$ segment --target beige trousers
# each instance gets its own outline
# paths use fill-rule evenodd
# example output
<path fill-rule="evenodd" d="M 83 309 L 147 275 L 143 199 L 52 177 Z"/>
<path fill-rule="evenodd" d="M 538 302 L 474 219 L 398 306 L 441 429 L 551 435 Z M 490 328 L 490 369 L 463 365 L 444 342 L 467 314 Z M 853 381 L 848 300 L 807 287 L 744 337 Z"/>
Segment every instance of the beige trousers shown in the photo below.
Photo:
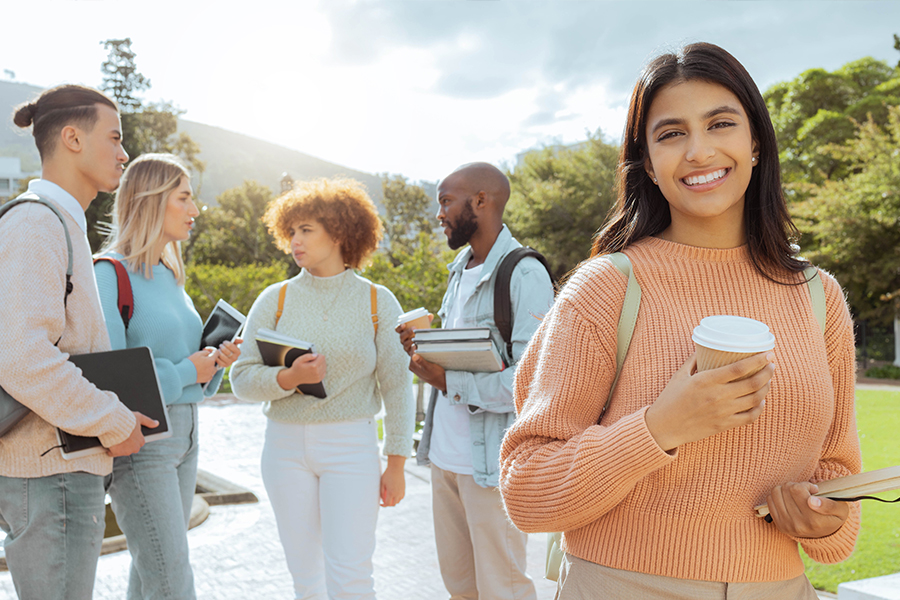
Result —
<path fill-rule="evenodd" d="M 431 471 L 434 529 L 441 575 L 452 600 L 537 600 L 533 582 L 526 574 L 526 535 L 520 531 L 507 519 L 498 489 L 480 487 L 471 475 L 461 475 L 440 469 L 432 464 Z"/>
<path fill-rule="evenodd" d="M 817 594 L 804 574 L 787 581 L 769 582 L 730 583 L 689 580 L 634 572 L 607 567 L 564 554 L 555 600 L 783 600 L 817 600 Z"/>

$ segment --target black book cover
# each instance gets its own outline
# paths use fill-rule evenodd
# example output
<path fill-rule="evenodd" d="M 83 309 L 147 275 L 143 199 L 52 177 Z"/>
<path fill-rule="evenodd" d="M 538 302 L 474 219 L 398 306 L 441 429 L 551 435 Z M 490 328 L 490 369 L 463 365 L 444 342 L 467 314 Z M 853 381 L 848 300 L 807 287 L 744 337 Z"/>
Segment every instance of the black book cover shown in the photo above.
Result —
<path fill-rule="evenodd" d="M 207 319 L 202 332 L 199 350 L 202 350 L 207 347 L 219 348 L 221 344 L 227 341 L 233 341 L 238 334 L 243 325 L 245 317 L 223 300 L 219 300 Z"/>
<path fill-rule="evenodd" d="M 269 366 L 283 366 L 289 368 L 298 357 L 314 351 L 312 345 L 297 340 L 297 346 L 292 346 L 256 337 L 256 341 L 264 363 Z M 327 397 L 323 382 L 308 384 L 302 384 L 296 387 L 301 393 L 319 398 Z"/>
<path fill-rule="evenodd" d="M 142 433 L 148 441 L 170 436 L 165 404 L 163 400 L 151 350 L 145 346 L 104 352 L 70 356 L 69 360 L 82 370 L 83 376 L 94 384 L 98 389 L 114 392 L 122 403 L 133 411 L 137 411 L 159 422 L 159 426 L 152 429 L 142 426 Z M 106 451 L 98 438 L 79 436 L 57 429 L 59 439 L 65 458 L 73 458 Z"/>

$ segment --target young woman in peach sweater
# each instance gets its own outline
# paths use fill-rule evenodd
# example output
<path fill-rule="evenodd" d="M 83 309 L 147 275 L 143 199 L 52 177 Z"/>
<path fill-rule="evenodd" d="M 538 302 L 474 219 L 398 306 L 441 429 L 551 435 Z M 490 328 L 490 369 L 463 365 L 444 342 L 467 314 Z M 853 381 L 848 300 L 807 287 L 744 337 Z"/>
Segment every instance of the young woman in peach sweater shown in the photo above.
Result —
<path fill-rule="evenodd" d="M 825 335 L 817 324 L 803 270 L 807 265 L 790 242 L 797 236 L 781 191 L 777 144 L 765 103 L 746 70 L 727 51 L 709 44 L 690 44 L 677 53 L 658 56 L 644 70 L 633 91 L 621 154 L 617 211 L 595 239 L 591 258 L 574 273 L 519 362 L 514 390 L 519 417 L 507 433 L 501 453 L 501 488 L 510 519 L 524 532 L 563 531 L 565 552 L 557 598 L 723 598 L 816 599 L 798 553 L 798 544 L 817 562 L 841 561 L 852 552 L 859 526 L 859 505 L 817 498 L 815 482 L 859 472 L 861 461 L 854 416 L 854 340 L 851 320 L 841 289 L 831 276 L 821 271 L 826 297 Z M 766 322 L 777 339 L 775 349 L 717 369 L 697 373 L 691 332 L 703 316 L 735 314 Z M 605 255 L 625 252 L 643 292 L 632 341 L 608 408 L 597 424 L 616 374 L 616 334 L 627 281 Z M 768 501 L 774 523 L 758 518 L 753 507 Z"/>

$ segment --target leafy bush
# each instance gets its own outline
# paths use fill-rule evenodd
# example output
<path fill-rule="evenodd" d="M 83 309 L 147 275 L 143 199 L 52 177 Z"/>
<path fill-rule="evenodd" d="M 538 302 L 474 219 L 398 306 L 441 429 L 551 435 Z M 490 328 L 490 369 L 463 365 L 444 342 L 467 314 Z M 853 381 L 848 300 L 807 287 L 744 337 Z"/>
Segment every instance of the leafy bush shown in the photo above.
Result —
<path fill-rule="evenodd" d="M 867 377 L 886 379 L 900 379 L 900 367 L 893 365 L 886 365 L 882 366 L 869 368 L 866 372 Z"/>
<path fill-rule="evenodd" d="M 435 236 L 421 232 L 407 247 L 397 248 L 391 255 L 384 249 L 377 251 L 369 264 L 361 274 L 375 283 L 383 285 L 393 292 L 404 311 L 410 310 L 422 306 L 435 315 L 435 326 L 439 323 L 436 313 L 440 307 L 445 289 L 448 274 L 446 265 L 453 260 L 456 253 L 450 250 Z"/>
<path fill-rule="evenodd" d="M 254 264 L 235 266 L 191 263 L 186 266 L 186 290 L 204 321 L 219 298 L 223 299 L 243 313 L 247 314 L 256 298 L 267 286 L 287 278 L 288 266 L 285 262 L 274 262 L 262 265 Z"/>

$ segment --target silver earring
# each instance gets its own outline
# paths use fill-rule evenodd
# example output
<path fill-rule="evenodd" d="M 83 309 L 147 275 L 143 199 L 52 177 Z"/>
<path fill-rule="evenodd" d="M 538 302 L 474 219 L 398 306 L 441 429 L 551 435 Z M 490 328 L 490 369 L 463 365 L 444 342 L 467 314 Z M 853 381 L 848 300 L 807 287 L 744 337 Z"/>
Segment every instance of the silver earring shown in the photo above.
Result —
<path fill-rule="evenodd" d="M 757 157 L 755 156 L 754 156 L 750 159 L 752 160 L 750 161 L 755 163 L 757 161 Z"/>
<path fill-rule="evenodd" d="M 658 182 L 656 178 L 651 178 L 654 184 L 657 184 Z"/>

